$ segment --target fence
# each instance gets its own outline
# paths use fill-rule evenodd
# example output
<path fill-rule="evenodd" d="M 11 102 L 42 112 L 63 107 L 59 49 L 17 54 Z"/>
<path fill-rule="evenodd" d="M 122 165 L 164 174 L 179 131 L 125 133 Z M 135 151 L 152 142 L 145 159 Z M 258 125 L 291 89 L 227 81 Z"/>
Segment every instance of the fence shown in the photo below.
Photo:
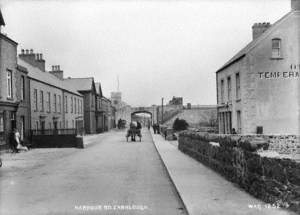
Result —
<path fill-rule="evenodd" d="M 78 133 L 76 129 L 48 129 L 44 130 L 31 130 L 30 132 L 31 136 L 42 135 L 77 135 Z"/>

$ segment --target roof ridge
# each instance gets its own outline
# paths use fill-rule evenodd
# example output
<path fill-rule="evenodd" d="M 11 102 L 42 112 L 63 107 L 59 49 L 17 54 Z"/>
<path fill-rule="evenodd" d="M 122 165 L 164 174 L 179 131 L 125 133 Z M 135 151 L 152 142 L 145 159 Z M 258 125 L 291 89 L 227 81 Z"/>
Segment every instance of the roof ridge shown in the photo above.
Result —
<path fill-rule="evenodd" d="M 93 79 L 93 77 L 83 77 L 75 78 L 69 77 L 71 78 L 64 78 L 64 80 L 77 79 Z"/>
<path fill-rule="evenodd" d="M 277 25 L 278 25 L 288 17 L 292 15 L 293 13 L 297 13 L 294 11 L 290 11 L 278 20 L 272 24 L 271 25 L 268 29 L 255 39 L 251 41 L 239 51 L 222 66 L 215 72 L 217 73 L 223 70 L 240 59 L 247 54 L 259 44 L 259 42 L 266 38 L 274 29 Z"/>

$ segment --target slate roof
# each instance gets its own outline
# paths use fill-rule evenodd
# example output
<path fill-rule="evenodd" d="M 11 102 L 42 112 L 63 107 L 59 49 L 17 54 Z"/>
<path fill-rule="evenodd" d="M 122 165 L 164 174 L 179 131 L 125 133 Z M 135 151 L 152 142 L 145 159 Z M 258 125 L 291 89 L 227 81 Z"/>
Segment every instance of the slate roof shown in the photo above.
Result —
<path fill-rule="evenodd" d="M 18 64 L 19 66 L 27 68 L 28 73 L 28 77 L 50 85 L 67 91 L 74 94 L 81 96 L 83 96 L 77 91 L 78 90 L 71 85 L 72 84 L 67 83 L 64 81 L 59 79 L 50 73 L 41 71 L 39 68 L 35 67 L 30 64 L 19 58 L 18 59 Z"/>
<path fill-rule="evenodd" d="M 235 55 L 219 69 L 218 68 L 217 73 L 225 69 L 234 63 L 238 61 L 244 57 L 258 44 L 271 32 L 275 29 L 274 28 L 284 21 L 287 17 L 292 16 L 290 15 L 294 13 L 294 11 L 291 11 L 279 20 L 272 25 L 263 33 L 260 36 L 253 40 Z"/>
<path fill-rule="evenodd" d="M 76 90 L 77 88 L 77 91 L 91 91 L 92 89 L 93 82 L 93 78 L 91 77 L 87 77 L 89 78 L 70 78 L 64 79 L 64 82 L 71 84 Z"/>
<path fill-rule="evenodd" d="M 0 10 L 0 26 L 3 25 L 4 27 L 5 23 L 2 15 L 1 9 Z"/>

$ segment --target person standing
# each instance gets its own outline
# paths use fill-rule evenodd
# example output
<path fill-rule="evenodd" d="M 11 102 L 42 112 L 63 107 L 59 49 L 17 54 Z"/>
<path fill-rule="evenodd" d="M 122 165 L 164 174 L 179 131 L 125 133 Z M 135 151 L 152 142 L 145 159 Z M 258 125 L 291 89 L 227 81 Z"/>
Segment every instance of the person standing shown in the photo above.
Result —
<path fill-rule="evenodd" d="M 27 147 L 22 145 L 21 142 L 20 138 L 20 134 L 16 128 L 14 131 L 14 138 L 17 144 L 17 150 L 21 150 L 28 151 L 28 148 Z"/>

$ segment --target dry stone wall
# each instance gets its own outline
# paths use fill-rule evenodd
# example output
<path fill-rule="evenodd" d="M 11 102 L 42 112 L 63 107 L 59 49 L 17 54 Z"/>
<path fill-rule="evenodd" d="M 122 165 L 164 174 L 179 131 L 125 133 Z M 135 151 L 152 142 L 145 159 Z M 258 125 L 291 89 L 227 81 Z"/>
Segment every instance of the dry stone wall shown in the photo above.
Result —
<path fill-rule="evenodd" d="M 300 213 L 300 163 L 292 159 L 284 159 L 273 157 L 262 156 L 257 152 L 270 148 L 270 137 L 259 136 L 220 135 L 187 131 L 179 133 L 179 150 L 187 154 L 218 172 L 229 180 L 240 185 L 245 190 L 254 196 L 263 200 L 268 203 L 274 204 L 277 206 L 284 207 Z"/>

